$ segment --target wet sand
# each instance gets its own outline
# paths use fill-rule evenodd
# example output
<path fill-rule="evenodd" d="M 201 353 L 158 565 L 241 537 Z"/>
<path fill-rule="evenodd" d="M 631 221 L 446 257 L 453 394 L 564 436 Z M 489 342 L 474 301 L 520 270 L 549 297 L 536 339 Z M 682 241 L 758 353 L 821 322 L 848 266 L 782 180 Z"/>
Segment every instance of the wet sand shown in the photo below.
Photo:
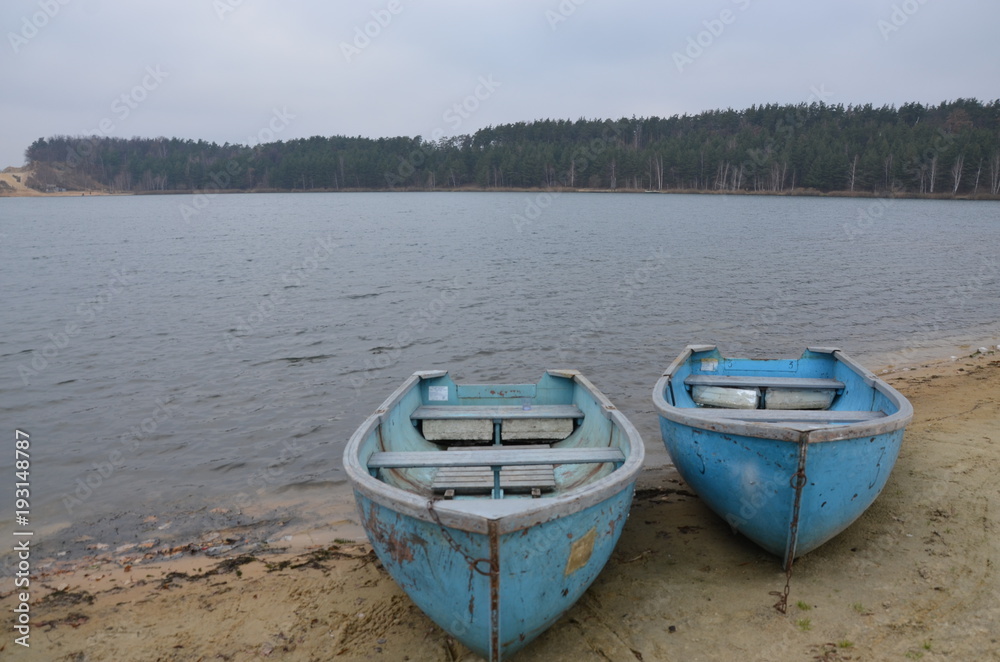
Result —
<path fill-rule="evenodd" d="M 521 661 L 800 660 L 1000 660 L 1000 525 L 1000 352 L 969 355 L 880 375 L 909 397 L 916 411 L 889 482 L 872 507 L 846 532 L 795 562 L 786 614 L 773 607 L 786 579 L 779 561 L 732 531 L 700 501 L 671 469 L 649 470 L 642 476 L 629 520 L 611 561 L 582 599 L 549 630 L 514 658 Z M 165 550 L 95 548 L 91 558 L 62 565 L 58 559 L 32 559 L 30 649 L 14 643 L 18 634 L 5 626 L 0 651 L 3 660 L 386 660 L 478 660 L 422 614 L 386 574 L 366 543 L 336 539 L 337 527 L 304 538 L 314 544 L 246 550 L 225 536 Z M 0 606 L 10 624 L 19 598 L 8 580 L 0 590 Z"/>

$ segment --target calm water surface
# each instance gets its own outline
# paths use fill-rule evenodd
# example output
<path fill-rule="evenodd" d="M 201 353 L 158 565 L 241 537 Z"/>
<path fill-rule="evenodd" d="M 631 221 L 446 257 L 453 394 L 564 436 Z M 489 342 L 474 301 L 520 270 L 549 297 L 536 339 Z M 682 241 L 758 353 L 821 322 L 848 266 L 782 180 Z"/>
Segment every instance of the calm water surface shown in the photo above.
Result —
<path fill-rule="evenodd" d="M 838 345 L 873 367 L 1000 342 L 1000 203 L 719 196 L 487 193 L 220 195 L 185 220 L 179 206 L 193 204 L 190 196 L 0 199 L 0 252 L 4 302 L 0 336 L 0 401 L 8 452 L 2 452 L 1 530 L 13 529 L 13 430 L 31 434 L 31 518 L 40 544 L 52 552 L 95 530 L 111 542 L 195 534 L 230 522 L 235 511 L 251 522 L 325 524 L 340 518 L 352 502 L 340 461 L 345 442 L 363 418 L 414 369 L 446 368 L 461 382 L 535 382 L 545 367 L 578 367 L 633 420 L 646 440 L 651 467 L 667 463 L 651 401 L 651 387 L 668 363 L 689 342 L 710 342 L 732 355 L 798 356 L 804 346 Z"/>

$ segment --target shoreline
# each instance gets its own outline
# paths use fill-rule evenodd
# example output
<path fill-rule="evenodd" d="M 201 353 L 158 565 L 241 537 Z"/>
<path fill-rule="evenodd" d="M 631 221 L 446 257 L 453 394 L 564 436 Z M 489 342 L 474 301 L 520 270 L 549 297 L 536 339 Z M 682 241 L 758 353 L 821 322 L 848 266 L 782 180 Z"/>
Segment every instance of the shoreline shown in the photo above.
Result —
<path fill-rule="evenodd" d="M 824 191 L 808 188 L 794 188 L 780 191 L 758 190 L 676 189 L 653 190 L 621 188 L 615 189 L 554 186 L 550 187 L 523 187 L 493 188 L 476 186 L 421 188 L 417 187 L 371 188 L 334 188 L 282 189 L 272 188 L 234 189 L 208 188 L 193 190 L 112 191 L 98 188 L 46 192 L 27 187 L 22 181 L 31 175 L 30 167 L 7 167 L 0 172 L 0 198 L 36 198 L 59 197 L 175 195 L 180 196 L 213 196 L 219 194 L 335 193 L 529 193 L 549 195 L 572 193 L 684 195 L 721 195 L 834 198 L 951 200 L 978 201 L 1000 201 L 1000 196 L 987 193 L 966 194 L 856 191 Z"/>
<path fill-rule="evenodd" d="M 984 193 L 974 195 L 899 193 L 832 191 L 827 192 L 810 189 L 795 189 L 784 191 L 757 191 L 743 190 L 737 191 L 686 189 L 652 190 L 628 189 L 605 189 L 546 187 L 476 188 L 441 188 L 331 189 L 327 188 L 307 189 L 214 189 L 155 191 L 115 191 L 97 190 L 46 192 L 18 189 L 13 191 L 0 189 L 0 198 L 22 198 L 138 196 L 179 196 L 257 194 L 386 193 L 512 193 L 559 194 L 568 193 L 591 194 L 629 194 L 786 197 L 849 198 L 880 200 L 914 199 L 921 200 L 992 202 L 1000 201 L 1000 196 Z"/>
<path fill-rule="evenodd" d="M 787 615 L 771 607 L 785 580 L 779 561 L 737 535 L 707 509 L 669 466 L 642 472 L 629 521 L 609 564 L 577 605 L 515 659 L 521 660 L 680 659 L 934 659 L 939 656 L 986 659 L 1000 649 L 993 628 L 1000 619 L 1000 596 L 996 560 L 1000 545 L 994 523 L 1000 508 L 1000 492 L 993 485 L 1000 461 L 996 423 L 1000 418 L 1000 353 L 993 344 L 986 355 L 973 351 L 951 358 L 881 367 L 874 371 L 912 400 L 915 412 L 889 483 L 869 511 L 838 537 L 795 562 Z M 220 529 L 215 537 L 169 548 L 99 549 L 90 557 L 62 564 L 58 558 L 31 560 L 31 649 L 16 645 L 11 629 L 0 647 L 12 659 L 78 660 L 165 659 L 312 659 L 470 660 L 477 659 L 428 620 L 383 571 L 368 544 L 339 536 L 336 521 L 321 529 L 290 532 L 255 546 L 229 545 L 236 535 Z M 10 615 L 18 597 L 6 585 L 0 603 Z"/>

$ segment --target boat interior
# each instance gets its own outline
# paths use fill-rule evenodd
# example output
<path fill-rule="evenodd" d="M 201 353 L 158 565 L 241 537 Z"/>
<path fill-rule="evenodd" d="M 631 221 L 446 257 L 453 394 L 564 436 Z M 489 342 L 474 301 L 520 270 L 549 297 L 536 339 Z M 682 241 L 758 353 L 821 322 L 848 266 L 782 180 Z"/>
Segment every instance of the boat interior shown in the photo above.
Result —
<path fill-rule="evenodd" d="M 537 384 L 492 385 L 455 384 L 445 372 L 437 376 L 422 379 L 405 393 L 382 416 L 381 424 L 375 427 L 361 449 L 371 475 L 385 483 L 415 493 L 443 499 L 514 499 L 558 496 L 591 483 L 611 473 L 624 462 L 628 446 L 625 432 L 615 425 L 597 398 L 570 376 L 546 373 Z"/>
<path fill-rule="evenodd" d="M 743 359 L 723 358 L 715 348 L 706 351 L 692 352 L 685 360 L 674 365 L 664 397 L 670 405 L 683 409 L 698 409 L 698 415 L 713 420 L 727 420 L 788 426 L 804 429 L 851 424 L 883 417 L 896 411 L 892 401 L 872 385 L 872 380 L 837 358 L 833 351 L 808 350 L 798 359 Z"/>

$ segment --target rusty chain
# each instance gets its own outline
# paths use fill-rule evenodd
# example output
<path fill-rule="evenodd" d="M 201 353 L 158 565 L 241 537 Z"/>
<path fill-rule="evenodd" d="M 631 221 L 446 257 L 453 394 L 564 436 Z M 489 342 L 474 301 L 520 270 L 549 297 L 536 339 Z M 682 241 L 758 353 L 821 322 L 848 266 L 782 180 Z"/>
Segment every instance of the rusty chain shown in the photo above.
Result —
<path fill-rule="evenodd" d="M 427 503 L 428 511 L 434 521 L 439 527 L 448 544 L 454 551 L 465 559 L 471 569 L 484 576 L 490 576 L 497 572 L 499 568 L 495 568 L 493 560 L 486 558 L 474 558 L 468 555 L 458 544 L 452 537 L 447 529 L 440 519 L 434 507 L 435 499 L 429 499 Z M 486 564 L 488 571 L 483 571 L 480 567 L 481 564 Z"/>

